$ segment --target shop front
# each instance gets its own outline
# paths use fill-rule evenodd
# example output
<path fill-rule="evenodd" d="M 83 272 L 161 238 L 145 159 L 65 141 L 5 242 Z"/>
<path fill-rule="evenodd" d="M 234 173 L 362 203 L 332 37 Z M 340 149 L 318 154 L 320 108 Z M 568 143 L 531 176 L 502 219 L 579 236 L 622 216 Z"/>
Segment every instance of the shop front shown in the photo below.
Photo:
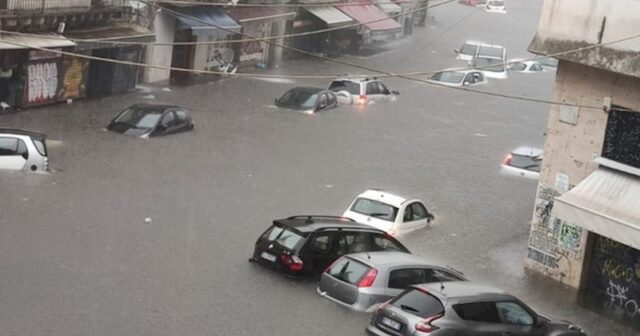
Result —
<path fill-rule="evenodd" d="M 307 6 L 301 11 L 299 20 L 302 22 L 311 22 L 310 31 L 325 29 L 331 29 L 345 27 L 342 29 L 332 30 L 325 33 L 309 35 L 300 37 L 309 46 L 306 48 L 315 52 L 324 53 L 332 57 L 346 52 L 350 52 L 353 45 L 352 41 L 356 41 L 359 35 L 356 27 L 349 27 L 355 23 L 353 19 L 339 10 L 332 6 Z"/>
<path fill-rule="evenodd" d="M 363 25 L 359 28 L 360 40 L 355 42 L 362 48 L 375 43 L 383 43 L 392 41 L 402 36 L 403 26 L 391 18 L 371 2 L 367 0 L 360 0 L 357 6 L 349 4 L 340 5 L 336 5 L 336 8 Z"/>

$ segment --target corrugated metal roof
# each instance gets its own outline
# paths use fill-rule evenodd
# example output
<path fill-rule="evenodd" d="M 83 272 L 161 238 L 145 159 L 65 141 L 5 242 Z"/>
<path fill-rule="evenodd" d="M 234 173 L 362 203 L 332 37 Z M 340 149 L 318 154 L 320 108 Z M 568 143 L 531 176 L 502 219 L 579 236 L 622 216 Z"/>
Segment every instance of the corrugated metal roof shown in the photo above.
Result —
<path fill-rule="evenodd" d="M 334 27 L 351 24 L 353 21 L 353 19 L 339 10 L 332 6 L 312 6 L 308 7 L 303 7 L 308 11 L 315 16 L 326 23 L 330 27 Z"/>
<path fill-rule="evenodd" d="M 599 168 L 568 192 L 556 198 L 553 206 L 552 215 L 571 224 L 579 226 L 603 236 L 633 247 L 640 250 L 640 176 L 628 173 L 634 171 L 633 167 L 625 168 L 626 172 L 607 167 L 601 163 Z"/>
<path fill-rule="evenodd" d="M 370 2 L 366 0 L 359 0 L 362 5 L 356 6 L 351 4 L 347 5 L 336 5 L 337 8 L 358 22 L 363 23 L 365 27 L 372 31 L 382 31 L 401 30 L 402 26 L 397 22 L 390 18 L 382 11 Z"/>
<path fill-rule="evenodd" d="M 184 29 L 191 29 L 194 35 L 203 34 L 215 34 L 224 35 L 232 33 L 240 34 L 241 26 L 228 15 L 220 8 L 212 6 L 198 6 L 180 7 L 176 6 L 170 8 L 182 15 L 175 15 L 175 16 L 179 23 L 179 28 Z"/>
<path fill-rule="evenodd" d="M 49 48 L 66 47 L 77 46 L 74 42 L 69 40 L 62 35 L 50 33 L 51 34 L 37 34 L 40 36 L 32 35 L 12 35 L 8 33 L 3 33 L 0 37 L 0 50 L 19 49 L 42 48 Z"/>

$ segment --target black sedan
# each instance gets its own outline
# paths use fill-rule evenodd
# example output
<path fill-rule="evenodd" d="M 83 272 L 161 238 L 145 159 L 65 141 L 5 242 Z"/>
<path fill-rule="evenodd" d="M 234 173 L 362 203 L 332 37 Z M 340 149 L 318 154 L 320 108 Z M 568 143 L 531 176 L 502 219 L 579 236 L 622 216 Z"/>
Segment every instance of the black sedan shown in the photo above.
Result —
<path fill-rule="evenodd" d="M 337 107 L 337 99 L 334 93 L 326 89 L 310 87 L 297 87 L 288 91 L 280 98 L 275 100 L 275 104 L 279 107 L 303 111 L 307 113 L 313 113 Z"/>
<path fill-rule="evenodd" d="M 111 121 L 107 127 L 108 130 L 140 138 L 146 138 L 194 130 L 194 125 L 192 119 L 186 110 L 180 107 L 172 105 L 154 104 L 135 104 L 127 108 Z"/>

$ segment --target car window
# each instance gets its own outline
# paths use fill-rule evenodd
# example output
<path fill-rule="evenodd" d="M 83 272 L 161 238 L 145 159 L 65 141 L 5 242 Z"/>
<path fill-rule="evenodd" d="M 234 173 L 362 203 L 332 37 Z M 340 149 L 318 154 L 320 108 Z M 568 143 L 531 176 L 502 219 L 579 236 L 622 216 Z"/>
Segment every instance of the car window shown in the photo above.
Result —
<path fill-rule="evenodd" d="M 322 94 L 319 99 L 318 108 L 323 108 L 327 107 L 328 102 L 326 94 Z"/>
<path fill-rule="evenodd" d="M 390 93 L 390 91 L 386 88 L 382 82 L 378 82 L 378 88 L 380 93 L 382 94 L 389 95 Z"/>
<path fill-rule="evenodd" d="M 329 89 L 333 91 L 346 91 L 353 95 L 360 95 L 360 84 L 352 81 L 338 80 L 334 81 L 330 84 Z"/>
<path fill-rule="evenodd" d="M 40 140 L 34 139 L 32 141 L 36 148 L 39 153 L 43 156 L 47 156 L 47 154 L 46 145 L 44 140 Z"/>
<path fill-rule="evenodd" d="M 366 94 L 369 95 L 376 94 L 380 94 L 379 87 L 377 82 L 370 82 L 366 84 Z"/>
<path fill-rule="evenodd" d="M 421 220 L 426 218 L 428 213 L 426 209 L 421 203 L 415 202 L 410 205 L 411 211 L 411 220 L 415 221 L 417 220 Z"/>
<path fill-rule="evenodd" d="M 310 244 L 310 250 L 318 252 L 329 252 L 331 247 L 331 235 L 327 233 L 322 233 L 324 234 L 319 234 L 315 236 L 312 240 Z"/>
<path fill-rule="evenodd" d="M 26 145 L 24 141 L 20 139 L 18 139 L 17 152 L 17 154 L 22 156 L 26 159 L 28 159 L 29 155 L 28 154 L 28 150 Z"/>
<path fill-rule="evenodd" d="M 168 127 L 171 126 L 173 126 L 175 121 L 175 116 L 173 112 L 169 112 L 165 114 L 161 121 L 161 124 Z"/>
<path fill-rule="evenodd" d="M 412 221 L 412 210 L 410 206 L 407 206 L 404 211 L 403 222 L 408 222 Z"/>
<path fill-rule="evenodd" d="M 332 276 L 338 279 L 346 282 L 351 284 L 355 284 L 359 282 L 369 270 L 369 267 L 361 263 L 349 258 L 342 258 L 332 265 L 330 269 L 327 272 Z"/>
<path fill-rule="evenodd" d="M 182 110 L 176 110 L 175 112 L 177 119 L 180 123 L 183 123 L 187 121 L 188 117 L 186 111 Z"/>
<path fill-rule="evenodd" d="M 406 268 L 404 269 L 397 269 L 390 272 L 388 286 L 389 288 L 400 289 L 404 289 L 410 285 L 424 283 L 424 270 L 420 268 Z"/>
<path fill-rule="evenodd" d="M 335 105 L 336 104 L 336 100 L 337 100 L 335 95 L 333 94 L 327 94 L 328 98 L 328 105 L 331 106 Z"/>
<path fill-rule="evenodd" d="M 401 246 L 384 235 L 380 234 L 381 235 L 375 235 L 373 239 L 373 251 L 396 251 L 407 252 L 407 250 Z"/>
<path fill-rule="evenodd" d="M 533 63 L 531 67 L 531 71 L 542 71 L 543 69 L 541 65 L 537 63 Z"/>
<path fill-rule="evenodd" d="M 357 198 L 352 207 L 351 206 L 351 211 L 389 221 L 395 221 L 398 212 L 398 208 L 391 205 L 374 200 L 366 198 Z"/>
<path fill-rule="evenodd" d="M 495 302 L 473 302 L 475 303 L 458 304 L 453 306 L 454 311 L 464 320 L 479 322 L 496 323 L 501 323 L 496 307 Z"/>
<path fill-rule="evenodd" d="M 12 156 L 17 155 L 18 139 L 14 138 L 6 137 L 0 137 L 0 156 Z"/>
<path fill-rule="evenodd" d="M 390 304 L 401 309 L 406 312 L 419 317 L 424 318 L 436 315 L 442 314 L 444 310 L 442 303 L 438 299 L 431 295 L 418 289 L 411 288 L 406 290 L 391 301 Z"/>
<path fill-rule="evenodd" d="M 518 62 L 520 63 L 515 63 L 511 64 L 510 68 L 513 70 L 517 71 L 521 71 L 525 70 L 526 66 L 526 64 L 522 63 Z"/>
<path fill-rule="evenodd" d="M 512 157 L 508 164 L 511 166 L 536 172 L 540 172 L 541 159 L 529 156 L 519 155 L 512 155 Z"/>
<path fill-rule="evenodd" d="M 462 47 L 460 51 L 461 54 L 470 55 L 475 55 L 475 54 L 477 50 L 478 46 L 474 44 L 469 44 L 465 43 Z"/>
<path fill-rule="evenodd" d="M 425 282 L 436 282 L 459 281 L 464 281 L 464 279 L 452 273 L 443 270 L 437 269 L 425 269 Z"/>
<path fill-rule="evenodd" d="M 370 233 L 366 232 L 340 232 L 339 235 L 338 246 L 337 250 L 338 254 L 345 254 L 361 252 L 368 251 L 372 251 L 371 244 L 371 240 Z"/>
<path fill-rule="evenodd" d="M 303 238 L 300 234 L 288 228 L 279 226 L 273 226 L 265 232 L 261 237 L 265 239 L 277 243 L 282 246 L 289 249 L 293 249 Z"/>
<path fill-rule="evenodd" d="M 532 315 L 523 307 L 519 304 L 515 302 L 496 302 L 495 306 L 496 305 L 501 321 L 506 324 L 525 325 L 534 325 L 534 319 Z"/>

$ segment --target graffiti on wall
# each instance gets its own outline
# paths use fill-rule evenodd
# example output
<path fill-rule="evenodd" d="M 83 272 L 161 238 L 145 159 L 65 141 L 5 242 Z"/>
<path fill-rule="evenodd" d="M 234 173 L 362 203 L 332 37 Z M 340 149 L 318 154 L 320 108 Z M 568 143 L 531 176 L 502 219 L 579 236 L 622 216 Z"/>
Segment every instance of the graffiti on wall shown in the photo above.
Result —
<path fill-rule="evenodd" d="M 582 228 L 562 222 L 558 239 L 558 247 L 564 250 L 575 251 L 579 249 L 581 241 L 582 232 Z"/>
<path fill-rule="evenodd" d="M 58 62 L 54 60 L 28 64 L 27 70 L 28 81 L 27 92 L 27 104 L 37 104 L 55 101 L 57 97 L 57 93 L 59 84 L 58 69 Z"/>

